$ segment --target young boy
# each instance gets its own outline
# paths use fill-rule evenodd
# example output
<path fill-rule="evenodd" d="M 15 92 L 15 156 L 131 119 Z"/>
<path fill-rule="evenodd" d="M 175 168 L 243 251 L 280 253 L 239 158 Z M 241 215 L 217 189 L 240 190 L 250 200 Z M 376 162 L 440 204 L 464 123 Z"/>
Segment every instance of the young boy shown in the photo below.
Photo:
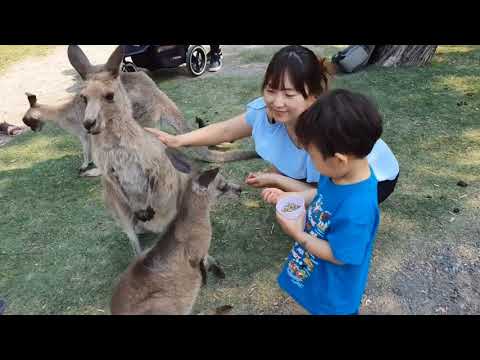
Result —
<path fill-rule="evenodd" d="M 340 89 L 324 94 L 300 117 L 295 129 L 298 143 L 307 150 L 321 176 L 316 189 L 295 193 L 288 193 L 272 188 L 263 189 L 262 194 L 265 201 L 275 204 L 280 197 L 295 194 L 304 197 L 308 208 L 298 220 L 289 220 L 277 212 L 277 220 L 285 233 L 296 241 L 278 278 L 279 286 L 310 314 L 358 314 L 362 295 L 366 285 L 370 260 L 379 221 L 379 210 L 377 200 L 377 180 L 369 165 L 366 157 L 382 133 L 382 118 L 376 108 L 365 96 Z"/>

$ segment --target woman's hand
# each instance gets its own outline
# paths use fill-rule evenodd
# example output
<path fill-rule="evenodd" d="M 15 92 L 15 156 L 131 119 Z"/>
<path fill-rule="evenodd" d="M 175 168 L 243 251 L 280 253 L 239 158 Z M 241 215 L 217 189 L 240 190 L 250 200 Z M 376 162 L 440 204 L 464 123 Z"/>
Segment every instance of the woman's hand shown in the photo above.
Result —
<path fill-rule="evenodd" d="M 284 196 L 285 192 L 277 188 L 264 188 L 266 189 L 262 190 L 261 195 L 264 201 L 270 204 L 276 204 L 280 197 Z"/>
<path fill-rule="evenodd" d="M 251 173 L 246 177 L 245 182 L 246 184 L 256 188 L 263 188 L 269 186 L 275 186 L 276 184 L 276 178 L 277 174 L 273 173 L 269 173 L 258 172 L 254 173 Z"/>
<path fill-rule="evenodd" d="M 152 134 L 163 143 L 168 147 L 175 148 L 177 148 L 183 146 L 182 142 L 181 144 L 180 136 L 171 135 L 171 134 L 162 131 L 154 128 L 144 128 L 144 129 Z"/>

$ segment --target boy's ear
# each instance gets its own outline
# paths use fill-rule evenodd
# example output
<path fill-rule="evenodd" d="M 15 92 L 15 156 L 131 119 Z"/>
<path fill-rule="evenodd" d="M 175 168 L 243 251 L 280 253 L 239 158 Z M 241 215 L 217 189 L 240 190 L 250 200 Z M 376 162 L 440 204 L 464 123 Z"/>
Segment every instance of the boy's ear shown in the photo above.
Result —
<path fill-rule="evenodd" d="M 334 156 L 340 163 L 340 164 L 345 165 L 348 163 L 349 159 L 347 155 L 339 153 L 335 153 Z"/>

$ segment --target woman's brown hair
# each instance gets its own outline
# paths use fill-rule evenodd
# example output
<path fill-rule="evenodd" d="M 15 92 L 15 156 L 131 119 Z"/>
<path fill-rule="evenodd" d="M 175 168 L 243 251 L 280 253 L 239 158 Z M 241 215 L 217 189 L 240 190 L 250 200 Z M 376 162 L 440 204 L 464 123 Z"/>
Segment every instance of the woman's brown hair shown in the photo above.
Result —
<path fill-rule="evenodd" d="M 306 47 L 299 45 L 290 45 L 279 50 L 272 58 L 267 68 L 262 86 L 262 92 L 268 86 L 275 89 L 284 89 L 284 77 L 287 72 L 296 91 L 300 92 L 305 99 L 310 95 L 317 97 L 329 89 L 329 85 L 334 72 L 334 66 L 327 59 L 317 57 L 314 52 Z"/>

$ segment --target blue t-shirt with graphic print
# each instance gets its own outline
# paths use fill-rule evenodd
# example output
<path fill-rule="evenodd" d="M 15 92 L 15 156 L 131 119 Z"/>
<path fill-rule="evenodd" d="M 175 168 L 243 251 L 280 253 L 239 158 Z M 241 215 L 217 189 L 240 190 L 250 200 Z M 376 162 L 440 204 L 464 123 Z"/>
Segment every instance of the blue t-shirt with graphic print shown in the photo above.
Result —
<path fill-rule="evenodd" d="M 313 256 L 296 242 L 293 246 L 286 263 L 278 278 L 279 285 L 285 291 L 297 302 L 312 314 L 352 314 L 358 311 L 363 293 L 365 289 L 373 246 L 379 222 L 379 210 L 377 202 L 377 180 L 371 168 L 371 176 L 367 179 L 356 184 L 344 185 L 338 185 L 332 182 L 330 177 L 320 176 L 316 195 L 307 210 L 305 232 L 329 243 L 334 257 L 344 265 L 337 265 Z"/>
<path fill-rule="evenodd" d="M 309 183 L 317 183 L 320 175 L 316 169 L 310 157 L 306 151 L 297 147 L 290 138 L 287 132 L 285 125 L 281 123 L 271 123 L 267 117 L 266 106 L 263 97 L 260 97 L 247 104 L 246 119 L 247 123 L 252 127 L 252 137 L 255 144 L 255 149 L 258 155 L 274 166 L 282 173 L 291 178 L 299 180 L 305 180 Z M 393 153 L 388 146 L 383 140 L 379 139 L 374 146 L 367 158 L 374 171 L 376 176 L 379 181 L 395 179 L 399 172 L 399 165 Z"/>

